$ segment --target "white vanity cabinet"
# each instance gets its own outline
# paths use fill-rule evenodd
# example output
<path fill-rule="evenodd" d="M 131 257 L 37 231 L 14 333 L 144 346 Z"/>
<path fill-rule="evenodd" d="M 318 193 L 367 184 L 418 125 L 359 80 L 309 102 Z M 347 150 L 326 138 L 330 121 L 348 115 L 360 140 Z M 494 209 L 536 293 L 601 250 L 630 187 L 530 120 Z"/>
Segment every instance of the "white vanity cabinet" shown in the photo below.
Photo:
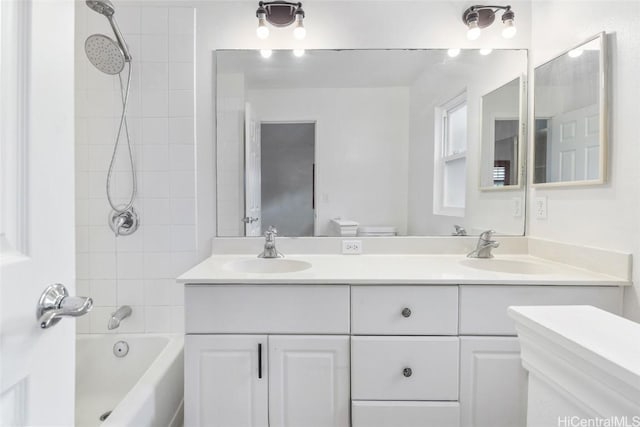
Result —
<path fill-rule="evenodd" d="M 200 285 L 187 287 L 185 294 L 186 330 L 185 351 L 185 426 L 215 427 L 286 426 L 348 427 L 350 423 L 349 287 L 344 285 Z"/>

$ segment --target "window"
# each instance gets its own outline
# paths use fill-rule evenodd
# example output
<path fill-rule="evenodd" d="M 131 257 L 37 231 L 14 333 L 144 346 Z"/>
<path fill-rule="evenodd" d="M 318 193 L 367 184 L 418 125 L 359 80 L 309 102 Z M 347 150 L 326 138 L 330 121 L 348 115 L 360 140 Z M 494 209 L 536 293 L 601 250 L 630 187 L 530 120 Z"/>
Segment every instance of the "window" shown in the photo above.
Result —
<path fill-rule="evenodd" d="M 467 112 L 466 93 L 462 93 L 436 109 L 435 120 L 435 135 L 434 200 L 434 214 L 452 216 L 464 216 L 466 193 L 466 161 L 467 139 Z"/>

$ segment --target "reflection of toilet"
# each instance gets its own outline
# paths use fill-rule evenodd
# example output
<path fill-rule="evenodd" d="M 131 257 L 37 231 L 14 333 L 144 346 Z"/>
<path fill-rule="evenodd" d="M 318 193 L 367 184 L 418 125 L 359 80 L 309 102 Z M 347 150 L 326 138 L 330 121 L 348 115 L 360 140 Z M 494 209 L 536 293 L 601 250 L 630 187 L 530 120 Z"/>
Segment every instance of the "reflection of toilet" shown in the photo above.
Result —
<path fill-rule="evenodd" d="M 369 237 L 382 237 L 397 236 L 397 228 L 393 226 L 360 226 L 358 229 L 358 236 Z"/>
<path fill-rule="evenodd" d="M 357 235 L 359 223 L 351 220 L 346 220 L 339 218 L 335 218 L 330 220 L 330 227 L 331 235 L 336 236 L 348 236 L 352 237 Z"/>

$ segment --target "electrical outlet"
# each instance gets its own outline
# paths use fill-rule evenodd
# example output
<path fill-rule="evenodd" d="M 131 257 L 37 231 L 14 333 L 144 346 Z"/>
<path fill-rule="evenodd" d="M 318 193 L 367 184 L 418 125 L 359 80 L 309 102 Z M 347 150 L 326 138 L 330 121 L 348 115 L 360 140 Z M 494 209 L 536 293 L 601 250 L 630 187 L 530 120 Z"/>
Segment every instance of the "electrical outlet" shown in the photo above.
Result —
<path fill-rule="evenodd" d="M 546 220 L 547 218 L 547 197 L 536 197 L 535 202 L 535 213 L 536 219 L 542 220 Z"/>
<path fill-rule="evenodd" d="M 361 254 L 362 252 L 362 241 L 360 240 L 342 240 L 342 253 L 345 254 Z"/>
<path fill-rule="evenodd" d="M 513 217 L 518 218 L 522 216 L 522 200 L 520 197 L 516 197 L 512 199 L 513 207 Z"/>

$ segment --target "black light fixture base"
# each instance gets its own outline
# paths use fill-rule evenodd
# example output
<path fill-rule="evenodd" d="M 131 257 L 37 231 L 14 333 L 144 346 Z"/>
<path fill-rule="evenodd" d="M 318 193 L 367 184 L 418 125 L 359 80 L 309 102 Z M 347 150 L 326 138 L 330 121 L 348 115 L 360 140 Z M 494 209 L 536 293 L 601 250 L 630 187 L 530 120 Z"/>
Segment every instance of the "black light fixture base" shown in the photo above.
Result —
<path fill-rule="evenodd" d="M 469 15 L 473 13 L 478 13 L 478 28 L 485 28 L 491 25 L 495 20 L 495 11 L 485 6 L 472 6 L 467 9 L 463 12 L 462 20 L 465 25 L 469 25 Z"/>
<path fill-rule="evenodd" d="M 259 2 L 260 9 L 265 11 L 265 20 L 275 27 L 280 27 L 278 28 L 286 27 L 294 23 L 296 18 L 296 12 L 301 9 L 302 3 L 298 2 L 276 1 L 269 2 Z"/>

